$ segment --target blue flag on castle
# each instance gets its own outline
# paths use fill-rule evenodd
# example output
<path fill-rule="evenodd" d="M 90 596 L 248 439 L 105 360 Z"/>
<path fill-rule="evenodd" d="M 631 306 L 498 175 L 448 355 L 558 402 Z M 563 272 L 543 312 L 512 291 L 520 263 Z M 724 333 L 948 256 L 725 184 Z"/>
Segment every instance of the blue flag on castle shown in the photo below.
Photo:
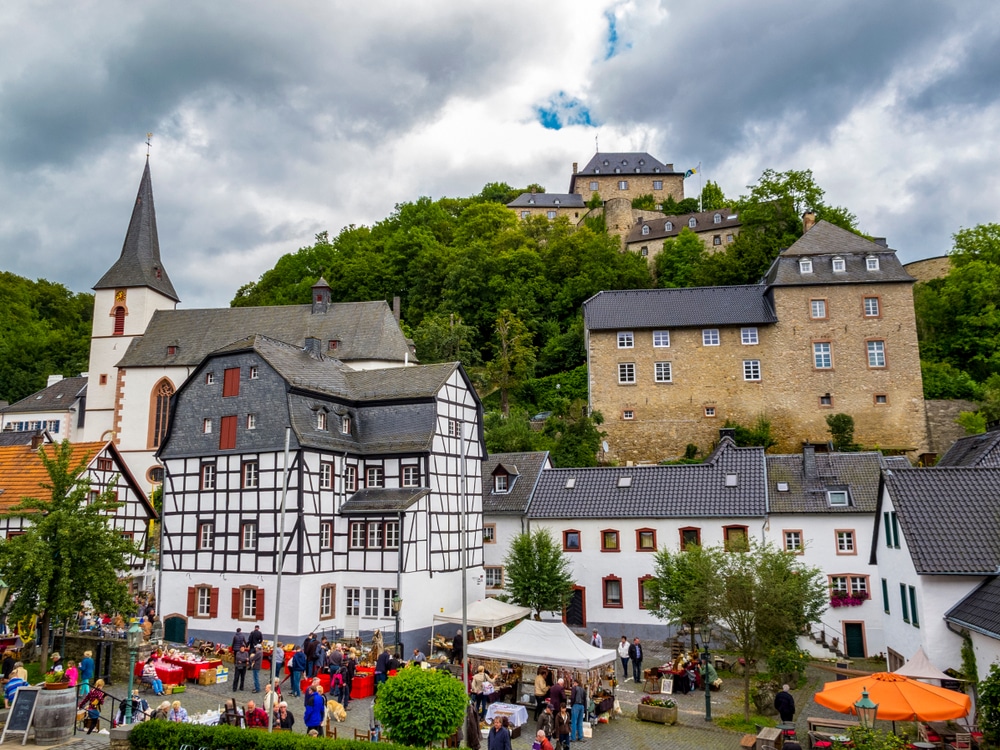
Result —
<path fill-rule="evenodd" d="M 684 177 L 686 179 L 698 173 L 698 168 L 691 168 L 686 171 Z"/>

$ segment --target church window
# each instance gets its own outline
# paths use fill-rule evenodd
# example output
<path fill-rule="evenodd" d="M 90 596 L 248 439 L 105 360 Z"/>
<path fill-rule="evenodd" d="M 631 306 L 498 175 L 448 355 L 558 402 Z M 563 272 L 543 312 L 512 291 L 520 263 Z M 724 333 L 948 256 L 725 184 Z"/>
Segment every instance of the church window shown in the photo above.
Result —
<path fill-rule="evenodd" d="M 167 433 L 169 418 L 170 399 L 174 392 L 174 388 L 168 380 L 163 379 L 153 389 L 151 400 L 151 406 L 149 444 L 149 448 L 159 448 Z"/>
<path fill-rule="evenodd" d="M 113 335 L 118 336 L 124 335 L 126 310 L 123 306 L 118 306 L 113 310 L 114 322 Z"/>

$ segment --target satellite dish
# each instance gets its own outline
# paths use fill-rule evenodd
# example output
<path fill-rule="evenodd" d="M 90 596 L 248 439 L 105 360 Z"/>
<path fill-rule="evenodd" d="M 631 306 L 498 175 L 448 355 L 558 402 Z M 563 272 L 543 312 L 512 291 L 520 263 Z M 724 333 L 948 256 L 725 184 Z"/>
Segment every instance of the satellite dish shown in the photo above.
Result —
<path fill-rule="evenodd" d="M 602 441 L 602 448 L 604 453 L 606 453 L 609 451 L 609 447 L 607 441 L 605 440 L 606 441 Z"/>

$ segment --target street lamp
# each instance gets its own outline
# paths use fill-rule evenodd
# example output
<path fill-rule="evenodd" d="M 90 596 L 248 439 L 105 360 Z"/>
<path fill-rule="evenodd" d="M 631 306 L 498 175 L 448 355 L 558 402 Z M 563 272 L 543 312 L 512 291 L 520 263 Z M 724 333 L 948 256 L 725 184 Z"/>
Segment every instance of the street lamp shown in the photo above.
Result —
<path fill-rule="evenodd" d="M 132 724 L 132 695 L 135 666 L 139 649 L 142 642 L 142 634 L 136 618 L 131 618 L 131 624 L 127 632 L 127 643 L 130 656 L 130 663 L 128 684 L 125 708 L 125 724 Z"/>
<path fill-rule="evenodd" d="M 708 669 L 711 657 L 709 650 L 711 639 L 711 628 L 707 625 L 701 629 L 701 638 L 704 649 L 702 657 L 702 677 L 704 685 L 705 699 L 705 721 L 709 722 L 712 720 L 711 713 L 711 705 L 709 673 Z"/>
<path fill-rule="evenodd" d="M 400 656 L 399 649 L 399 638 L 400 616 L 400 612 L 402 604 L 402 600 L 398 593 L 391 599 L 391 605 L 395 618 L 394 645 L 394 651 L 397 658 Z"/>
<path fill-rule="evenodd" d="M 854 708 L 862 727 L 866 729 L 870 729 L 874 728 L 878 707 L 870 698 L 866 688 L 863 688 L 861 699 L 854 704 Z"/>

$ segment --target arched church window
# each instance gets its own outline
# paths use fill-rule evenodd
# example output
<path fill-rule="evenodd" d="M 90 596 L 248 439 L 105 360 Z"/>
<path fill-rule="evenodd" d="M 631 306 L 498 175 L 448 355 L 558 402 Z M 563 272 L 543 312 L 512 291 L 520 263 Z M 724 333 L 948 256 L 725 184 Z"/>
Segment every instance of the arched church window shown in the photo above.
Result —
<path fill-rule="evenodd" d="M 119 336 L 124 335 L 125 327 L 125 320 L 126 312 L 124 306 L 118 306 L 113 310 L 114 320 L 113 335 Z"/>
<path fill-rule="evenodd" d="M 154 386 L 151 397 L 149 446 L 154 449 L 160 447 L 166 435 L 169 424 L 169 415 L 170 399 L 176 390 L 170 381 L 164 378 Z"/>

